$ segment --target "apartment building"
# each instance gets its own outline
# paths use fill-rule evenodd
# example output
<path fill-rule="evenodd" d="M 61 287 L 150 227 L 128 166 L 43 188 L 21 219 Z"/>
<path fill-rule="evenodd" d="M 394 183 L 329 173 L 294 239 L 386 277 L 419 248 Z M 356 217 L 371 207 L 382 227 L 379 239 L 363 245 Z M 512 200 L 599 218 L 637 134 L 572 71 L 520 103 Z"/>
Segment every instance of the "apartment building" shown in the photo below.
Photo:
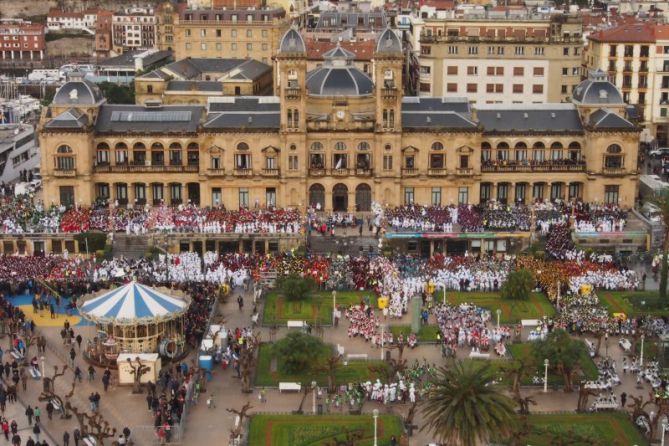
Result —
<path fill-rule="evenodd" d="M 220 9 L 190 10 L 186 9 L 179 12 L 174 27 L 174 43 L 175 59 L 180 60 L 188 57 L 199 58 L 222 57 L 236 59 L 250 58 L 269 64 L 278 50 L 280 40 L 282 35 L 289 27 L 289 21 L 286 17 L 286 11 L 281 8 L 263 8 L 261 9 Z"/>
<path fill-rule="evenodd" d="M 636 106 L 640 116 L 640 120 L 646 129 L 645 134 L 646 138 L 656 138 L 662 147 L 668 145 L 667 126 L 669 103 L 669 25 L 653 23 L 637 22 L 591 33 L 588 38 L 588 48 L 585 62 L 588 69 L 599 69 L 607 73 L 610 79 L 622 92 L 625 102 Z"/>
<path fill-rule="evenodd" d="M 419 96 L 465 97 L 475 103 L 530 103 L 563 102 L 569 100 L 575 87 L 581 81 L 583 41 L 581 20 L 575 16 L 530 16 L 486 14 L 452 19 L 424 18 L 419 28 Z"/>
<path fill-rule="evenodd" d="M 65 11 L 55 8 L 50 10 L 47 16 L 47 30 L 50 31 L 73 30 L 79 30 L 93 33 L 96 26 L 99 10 L 91 9 L 83 11 Z"/>
<path fill-rule="evenodd" d="M 121 53 L 128 50 L 150 49 L 156 47 L 157 21 L 152 7 L 131 7 L 116 13 L 112 16 L 112 36 L 113 48 L 116 53 Z"/>
<path fill-rule="evenodd" d="M 0 56 L 1 60 L 40 60 L 44 59 L 46 46 L 45 37 L 45 25 L 34 23 L 20 19 L 8 19 L 6 20 L 0 20 Z"/>
<path fill-rule="evenodd" d="M 112 21 L 113 13 L 110 11 L 100 11 L 97 16 L 95 27 L 95 53 L 97 57 L 109 57 L 112 47 Z"/>

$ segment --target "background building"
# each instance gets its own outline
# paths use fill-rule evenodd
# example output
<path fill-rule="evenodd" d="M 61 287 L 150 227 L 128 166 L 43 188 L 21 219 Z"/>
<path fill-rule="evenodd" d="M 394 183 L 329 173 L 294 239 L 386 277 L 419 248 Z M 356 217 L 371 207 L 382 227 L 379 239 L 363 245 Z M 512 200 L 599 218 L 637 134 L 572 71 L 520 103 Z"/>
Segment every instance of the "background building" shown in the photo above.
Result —
<path fill-rule="evenodd" d="M 669 105 L 669 25 L 638 22 L 590 33 L 588 50 L 585 60 L 586 67 L 591 70 L 597 69 L 606 72 L 611 80 L 622 92 L 624 101 L 637 107 L 641 122 L 647 128 L 646 139 L 657 138 L 660 146 L 667 146 L 667 120 Z"/>
<path fill-rule="evenodd" d="M 557 15 L 538 18 L 527 16 L 488 16 L 483 17 L 447 19 L 425 18 L 418 30 L 420 37 L 418 61 L 419 65 L 419 95 L 426 96 L 464 97 L 475 103 L 534 103 L 567 101 L 571 96 L 573 88 L 580 82 L 583 45 L 581 20 L 575 16 Z"/>
<path fill-rule="evenodd" d="M 151 7 L 131 7 L 118 12 L 114 13 L 112 17 L 112 39 L 114 51 L 119 54 L 127 50 L 149 49 L 156 46 L 157 28 L 157 20 L 154 11 Z"/>
<path fill-rule="evenodd" d="M 2 60 L 21 60 L 25 59 L 32 60 L 42 60 L 45 55 L 46 44 L 45 39 L 45 26 L 42 24 L 33 23 L 19 19 L 13 20 L 4 19 L 0 21 L 0 53 Z"/>

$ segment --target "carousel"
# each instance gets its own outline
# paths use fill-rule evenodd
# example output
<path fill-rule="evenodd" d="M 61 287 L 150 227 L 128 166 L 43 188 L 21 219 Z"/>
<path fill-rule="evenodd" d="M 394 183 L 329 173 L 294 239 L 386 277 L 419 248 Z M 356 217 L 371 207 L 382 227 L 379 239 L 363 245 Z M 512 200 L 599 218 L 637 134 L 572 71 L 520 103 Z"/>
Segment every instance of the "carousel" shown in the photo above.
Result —
<path fill-rule="evenodd" d="M 93 322 L 96 326 L 97 334 L 87 347 L 86 352 L 88 359 L 104 364 L 114 363 L 120 353 L 157 353 L 166 358 L 170 359 L 180 356 L 184 351 L 185 344 L 184 329 L 184 318 L 191 299 L 183 293 L 164 288 L 156 289 L 133 281 L 123 286 L 87 297 L 83 301 L 79 308 L 82 317 Z"/>

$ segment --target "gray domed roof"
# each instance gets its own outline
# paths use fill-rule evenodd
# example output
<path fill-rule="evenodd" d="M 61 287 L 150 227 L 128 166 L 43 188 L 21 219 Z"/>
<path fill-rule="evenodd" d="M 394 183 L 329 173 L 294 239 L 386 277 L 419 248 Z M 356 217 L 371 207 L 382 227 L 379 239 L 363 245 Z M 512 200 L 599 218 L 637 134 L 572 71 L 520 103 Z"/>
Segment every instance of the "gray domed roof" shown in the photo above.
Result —
<path fill-rule="evenodd" d="M 377 41 L 376 52 L 379 53 L 402 53 L 402 44 L 399 37 L 397 35 L 389 26 L 380 35 Z"/>
<path fill-rule="evenodd" d="M 53 105 L 95 105 L 104 99 L 99 87 L 94 83 L 84 79 L 80 73 L 72 73 L 68 74 L 68 81 L 60 87 L 54 96 Z"/>
<path fill-rule="evenodd" d="M 280 53 L 306 53 L 306 46 L 304 41 L 301 35 L 295 28 L 290 28 L 284 35 L 281 40 L 280 47 Z"/>
<path fill-rule="evenodd" d="M 352 62 L 355 56 L 355 54 L 342 48 L 338 45 L 324 54 L 324 65 L 308 73 L 306 84 L 308 93 L 312 95 L 333 96 L 355 96 L 368 95 L 373 92 L 373 82 L 365 73 L 354 66 Z"/>
<path fill-rule="evenodd" d="M 582 82 L 574 89 L 572 100 L 577 103 L 584 104 L 603 104 L 624 105 L 622 95 L 616 86 L 608 80 L 606 73 L 600 70 L 597 70 L 590 73 L 589 79 Z"/>

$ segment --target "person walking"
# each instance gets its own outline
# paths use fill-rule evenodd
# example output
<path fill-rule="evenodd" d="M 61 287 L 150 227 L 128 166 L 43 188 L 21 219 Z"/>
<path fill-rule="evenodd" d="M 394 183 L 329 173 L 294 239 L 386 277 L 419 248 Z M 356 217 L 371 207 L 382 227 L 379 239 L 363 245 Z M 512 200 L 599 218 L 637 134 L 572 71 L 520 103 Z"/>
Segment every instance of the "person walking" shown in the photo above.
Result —
<path fill-rule="evenodd" d="M 237 299 L 238 304 L 240 312 L 241 311 L 243 311 L 244 301 L 243 302 L 243 298 L 240 294 Z"/>
<path fill-rule="evenodd" d="M 26 446 L 36 446 L 35 440 L 33 440 L 31 436 L 29 436 L 27 442 L 26 441 Z M 38 442 L 37 446 L 40 446 L 39 439 Z"/>
<path fill-rule="evenodd" d="M 20 446 L 21 444 L 21 437 L 17 434 L 12 435 L 12 445 L 15 446 Z"/>
<path fill-rule="evenodd" d="M 79 351 L 81 350 L 81 344 L 83 340 L 81 334 L 77 334 L 76 338 L 75 339 L 77 343 Z"/>
<path fill-rule="evenodd" d="M 63 435 L 63 446 L 69 446 L 70 435 L 68 431 L 65 431 Z"/>
<path fill-rule="evenodd" d="M 81 435 L 79 429 L 75 429 L 73 432 L 74 444 L 75 442 L 74 446 L 79 446 L 79 444 L 81 440 Z"/>
<path fill-rule="evenodd" d="M 25 414 L 28 419 L 28 422 L 31 427 L 32 425 L 34 412 L 30 405 L 26 408 Z"/>
<path fill-rule="evenodd" d="M 39 407 L 37 406 L 34 407 L 33 413 L 36 425 L 37 423 L 38 425 L 41 421 L 41 411 Z"/>
<path fill-rule="evenodd" d="M 35 423 L 35 424 L 32 431 L 36 438 L 36 441 L 40 442 L 39 438 L 41 433 L 41 430 L 38 423 Z"/>
<path fill-rule="evenodd" d="M 109 369 L 107 368 L 103 374 L 102 380 L 105 393 L 106 391 L 107 393 L 111 378 L 111 373 Z"/>
<path fill-rule="evenodd" d="M 46 409 L 49 421 L 50 420 L 54 419 L 52 418 L 54 410 L 54 407 L 51 401 L 52 400 L 49 400 L 46 406 Z"/>
<path fill-rule="evenodd" d="M 9 441 L 9 435 L 10 429 L 9 424 L 7 420 L 3 418 L 1 426 L 3 433 L 5 437 L 6 441 Z"/>
<path fill-rule="evenodd" d="M 69 354 L 71 361 L 71 366 L 74 367 L 75 363 L 76 353 L 74 348 L 73 346 L 70 350 Z"/>

